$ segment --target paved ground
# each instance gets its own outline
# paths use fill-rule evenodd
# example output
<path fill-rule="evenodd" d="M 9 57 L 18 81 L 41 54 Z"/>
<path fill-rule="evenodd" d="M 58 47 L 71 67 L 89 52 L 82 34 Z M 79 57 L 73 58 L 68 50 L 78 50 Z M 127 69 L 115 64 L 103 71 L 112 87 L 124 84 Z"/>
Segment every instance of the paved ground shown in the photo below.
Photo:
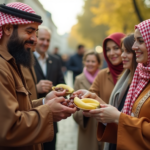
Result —
<path fill-rule="evenodd" d="M 57 135 L 57 139 L 56 150 L 77 150 L 77 141 L 78 127 L 76 123 L 74 121 L 72 117 L 72 116 L 68 118 L 59 122 L 58 123 L 58 129 L 59 131 Z M 73 87 L 72 78 L 72 72 L 68 72 L 66 77 L 65 78 L 67 85 L 71 86 L 72 87 Z"/>

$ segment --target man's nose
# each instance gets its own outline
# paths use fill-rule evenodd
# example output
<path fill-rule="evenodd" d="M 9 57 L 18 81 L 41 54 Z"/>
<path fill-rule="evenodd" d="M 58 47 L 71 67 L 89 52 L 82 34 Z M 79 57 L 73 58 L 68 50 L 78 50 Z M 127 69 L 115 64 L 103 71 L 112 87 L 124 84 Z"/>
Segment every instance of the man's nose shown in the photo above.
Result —
<path fill-rule="evenodd" d="M 37 41 L 37 34 L 35 33 L 33 33 L 30 38 L 30 39 L 36 43 Z"/>

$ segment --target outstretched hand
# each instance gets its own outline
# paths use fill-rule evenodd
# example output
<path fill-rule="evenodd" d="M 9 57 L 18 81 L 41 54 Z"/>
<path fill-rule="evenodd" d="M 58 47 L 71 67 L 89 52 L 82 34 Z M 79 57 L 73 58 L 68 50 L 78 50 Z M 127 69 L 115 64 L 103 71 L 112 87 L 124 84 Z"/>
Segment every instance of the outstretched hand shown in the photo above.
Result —
<path fill-rule="evenodd" d="M 87 117 L 94 117 L 98 122 L 107 123 L 117 123 L 118 125 L 119 119 L 121 112 L 117 110 L 118 109 L 113 106 L 105 104 L 101 104 L 100 106 L 101 108 L 93 110 L 91 110 L 88 112 L 83 112 L 83 115 Z"/>
<path fill-rule="evenodd" d="M 46 96 L 44 102 L 44 104 L 47 104 L 48 101 L 54 98 L 58 97 L 65 96 L 66 92 L 66 90 L 65 90 L 61 92 L 53 91 L 49 92 Z"/>
<path fill-rule="evenodd" d="M 51 111 L 53 115 L 53 121 L 56 122 L 71 116 L 72 113 L 75 113 L 76 109 L 77 108 L 70 108 L 61 104 L 64 100 L 65 101 L 64 97 L 57 97 L 53 98 L 54 99 L 48 101 L 46 104 L 49 106 Z"/>
<path fill-rule="evenodd" d="M 84 98 L 91 98 L 96 100 L 100 102 L 100 104 L 105 104 L 105 103 L 101 98 L 96 95 L 96 94 L 84 89 L 83 89 L 76 91 L 72 94 L 77 95 L 83 94 L 82 95 L 81 97 Z"/>

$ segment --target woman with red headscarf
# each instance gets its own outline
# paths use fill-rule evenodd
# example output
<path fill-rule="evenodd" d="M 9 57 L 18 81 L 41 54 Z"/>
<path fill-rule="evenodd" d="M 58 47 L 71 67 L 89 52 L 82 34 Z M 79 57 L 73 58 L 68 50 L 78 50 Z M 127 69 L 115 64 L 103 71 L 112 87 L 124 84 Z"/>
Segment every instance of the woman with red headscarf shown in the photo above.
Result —
<path fill-rule="evenodd" d="M 98 123 L 97 137 L 99 141 L 104 141 L 117 144 L 117 150 L 145 150 L 150 149 L 150 115 L 149 111 L 150 107 L 150 19 L 149 19 L 135 26 L 135 30 L 134 35 L 135 40 L 134 44 L 132 48 L 136 54 L 136 60 L 138 63 L 131 85 L 129 89 L 125 103 L 122 112 L 118 111 L 115 107 L 111 106 L 112 105 L 101 104 L 101 108 L 96 110 L 92 110 L 88 112 L 84 112 L 84 115 L 87 116 L 95 117 L 99 124 Z M 88 93 L 89 97 L 93 97 L 92 94 Z M 102 123 L 107 123 L 106 126 Z M 97 97 L 94 98 L 97 99 L 101 100 Z"/>
<path fill-rule="evenodd" d="M 96 77 L 91 87 L 90 86 L 90 91 L 97 94 L 100 97 L 107 103 L 108 103 L 110 95 L 113 89 L 115 84 L 116 84 L 117 80 L 118 77 L 123 70 L 123 66 L 121 56 L 122 52 L 120 47 L 121 41 L 121 40 L 125 35 L 122 33 L 115 33 L 110 35 L 104 40 L 103 45 L 103 51 L 106 62 L 107 60 L 108 68 L 101 70 Z"/>

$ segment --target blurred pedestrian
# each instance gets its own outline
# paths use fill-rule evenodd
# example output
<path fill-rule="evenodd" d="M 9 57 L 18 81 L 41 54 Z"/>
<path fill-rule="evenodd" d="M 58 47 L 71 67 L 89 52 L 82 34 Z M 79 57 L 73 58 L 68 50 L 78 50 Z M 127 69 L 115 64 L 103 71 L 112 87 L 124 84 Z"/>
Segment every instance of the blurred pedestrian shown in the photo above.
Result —
<path fill-rule="evenodd" d="M 62 58 L 60 54 L 59 53 L 59 48 L 57 47 L 55 47 L 53 51 L 53 55 L 57 56 L 60 60 L 61 62 L 62 65 Z"/>
<path fill-rule="evenodd" d="M 38 98 L 40 98 L 45 97 L 45 96 L 48 92 L 52 90 L 52 86 L 56 86 L 58 84 L 63 83 L 63 84 L 65 83 L 63 75 L 61 69 L 61 63 L 58 57 L 50 54 L 49 56 L 47 53 L 50 43 L 51 36 L 51 32 L 48 28 L 44 26 L 40 26 L 38 31 L 38 35 L 36 47 L 36 51 L 34 53 L 35 58 L 35 62 L 34 67 L 37 78 L 37 80 L 38 84 L 36 85 L 38 94 Z M 56 142 L 56 135 L 58 131 L 57 123 L 55 121 L 54 124 L 54 137 L 52 141 L 43 144 L 44 148 L 44 150 L 50 150 L 48 149 L 55 150 Z"/>
<path fill-rule="evenodd" d="M 73 73 L 73 84 L 75 80 L 75 78 L 76 76 L 82 73 L 83 69 L 82 58 L 85 51 L 84 45 L 78 45 L 77 53 L 70 57 L 69 62 L 68 60 L 67 67 L 69 71 L 70 69 Z"/>
<path fill-rule="evenodd" d="M 53 140 L 53 122 L 69 117 L 76 110 L 64 106 L 59 104 L 65 100 L 63 97 L 57 97 L 65 95 L 65 91 L 59 93 L 55 91 L 48 93 L 44 99 L 42 98 L 31 102 L 29 97 L 29 93 L 28 88 L 21 69 L 21 65 L 30 68 L 33 64 L 33 58 L 32 51 L 34 51 L 37 40 L 36 33 L 37 35 L 38 26 L 42 21 L 40 16 L 35 14 L 35 11 L 29 6 L 25 4 L 17 2 L 13 2 L 6 5 L 2 4 L 0 6 L 0 94 L 1 98 L 0 103 L 0 117 L 1 121 L 0 126 L 0 149 L 3 150 L 21 149 L 22 150 L 41 150 L 41 145 L 40 143 Z"/>
<path fill-rule="evenodd" d="M 67 69 L 68 55 L 67 54 L 63 54 L 62 57 L 63 64 L 62 71 L 64 75 L 64 77 L 67 73 Z"/>
<path fill-rule="evenodd" d="M 83 112 L 81 110 L 74 113 L 73 117 L 76 122 L 79 126 L 78 137 L 78 150 L 98 150 L 98 142 L 96 138 L 97 123 L 95 119 L 91 118 L 88 118 L 83 116 Z M 74 87 L 74 89 L 75 91 L 81 89 L 86 89 L 88 90 L 92 83 L 93 83 L 94 79 L 98 73 L 99 72 L 99 68 L 101 64 L 101 60 L 99 54 L 93 51 L 88 51 L 84 54 L 83 59 L 84 68 L 83 73 L 79 74 L 81 75 L 76 76 Z"/>
<path fill-rule="evenodd" d="M 53 52 L 53 56 L 54 55 L 60 59 L 61 65 L 62 67 L 61 68 L 64 75 L 65 75 L 65 74 L 67 70 L 66 65 L 66 61 L 62 58 L 64 57 L 60 55 L 59 52 L 59 48 L 57 47 L 55 47 Z"/>

